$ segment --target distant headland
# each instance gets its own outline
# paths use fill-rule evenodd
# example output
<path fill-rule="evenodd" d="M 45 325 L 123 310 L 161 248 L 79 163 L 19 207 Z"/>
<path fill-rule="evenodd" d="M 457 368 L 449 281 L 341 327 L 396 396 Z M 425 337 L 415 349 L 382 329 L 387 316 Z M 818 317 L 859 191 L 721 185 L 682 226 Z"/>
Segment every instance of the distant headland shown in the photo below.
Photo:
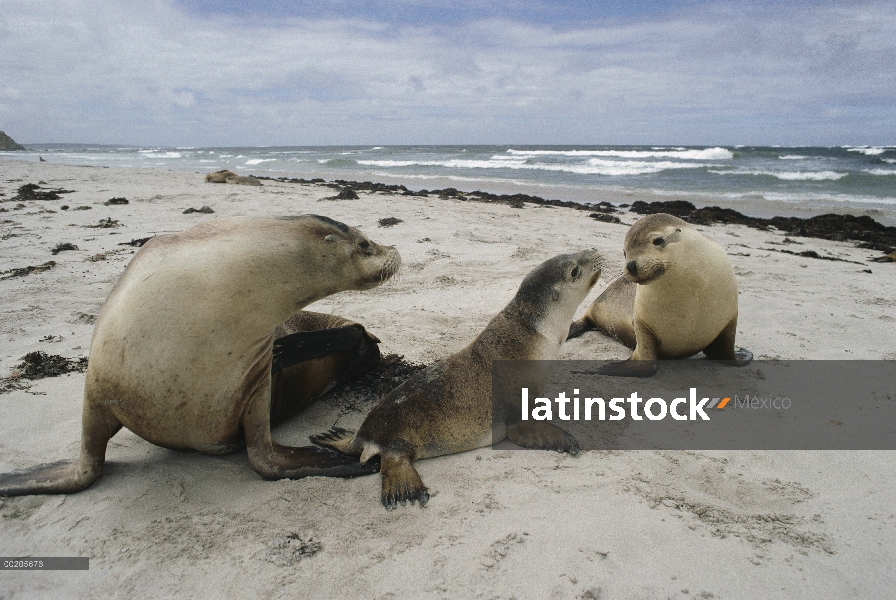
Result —
<path fill-rule="evenodd" d="M 25 150 L 26 148 L 16 142 L 2 131 L 0 131 L 0 151 Z"/>

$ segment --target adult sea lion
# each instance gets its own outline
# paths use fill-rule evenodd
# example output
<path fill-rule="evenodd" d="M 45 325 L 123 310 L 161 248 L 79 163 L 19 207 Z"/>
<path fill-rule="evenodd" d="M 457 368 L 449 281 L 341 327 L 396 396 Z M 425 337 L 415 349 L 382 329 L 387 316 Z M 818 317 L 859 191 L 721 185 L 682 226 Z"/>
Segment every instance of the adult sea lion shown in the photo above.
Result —
<path fill-rule="evenodd" d="M 465 451 L 489 445 L 506 437 L 519 446 L 578 453 L 578 443 L 565 431 L 547 422 L 519 421 L 519 411 L 511 411 L 507 427 L 493 429 L 492 406 L 492 361 L 499 360 L 543 361 L 556 359 L 576 309 L 599 278 L 603 261 L 596 251 L 589 250 L 555 257 L 541 264 L 526 276 L 514 298 L 467 347 L 417 373 L 382 399 L 366 418 L 357 433 L 338 428 L 311 438 L 314 442 L 360 458 L 361 465 L 378 455 L 381 459 L 382 485 L 381 502 L 388 508 L 395 508 L 398 502 L 418 500 L 421 506 L 429 500 L 428 491 L 411 462 L 415 460 Z"/>
<path fill-rule="evenodd" d="M 225 183 L 227 177 L 236 176 L 236 174 L 228 170 L 222 170 L 216 172 L 207 174 L 205 180 L 210 183 Z"/>
<path fill-rule="evenodd" d="M 401 264 L 397 250 L 373 243 L 359 231 L 326 217 L 306 215 L 280 218 L 221 218 L 198 225 L 178 234 L 156 236 L 140 248 L 104 303 L 96 321 L 85 382 L 80 460 L 51 463 L 0 476 L 0 495 L 79 492 L 100 477 L 108 440 L 123 426 L 150 442 L 170 449 L 189 449 L 212 454 L 226 453 L 246 444 L 250 466 L 264 478 L 298 478 L 311 475 L 352 476 L 376 469 L 360 469 L 357 463 L 335 453 L 323 454 L 319 448 L 295 448 L 278 445 L 271 437 L 271 370 L 276 327 L 309 303 L 338 291 L 371 289 L 392 276 Z M 345 331 L 360 336 L 356 327 L 288 335 L 278 341 L 279 368 L 330 353 L 333 348 L 346 352 Z M 290 413 L 290 406 L 277 407 L 278 415 Z M 280 379 L 286 386 L 291 376 L 288 371 Z"/>
<path fill-rule="evenodd" d="M 624 253 L 626 264 L 623 277 L 616 279 L 589 307 L 582 318 L 572 324 L 569 331 L 570 338 L 596 327 L 634 350 L 627 361 L 610 364 L 600 370 L 604 374 L 642 377 L 656 374 L 658 359 L 686 358 L 702 351 L 710 359 L 732 361 L 738 365 L 748 364 L 752 358 L 751 352 L 734 346 L 738 313 L 738 291 L 735 276 L 725 251 L 717 242 L 699 232 L 685 221 L 669 214 L 659 213 L 643 217 L 631 227 L 625 238 Z"/>

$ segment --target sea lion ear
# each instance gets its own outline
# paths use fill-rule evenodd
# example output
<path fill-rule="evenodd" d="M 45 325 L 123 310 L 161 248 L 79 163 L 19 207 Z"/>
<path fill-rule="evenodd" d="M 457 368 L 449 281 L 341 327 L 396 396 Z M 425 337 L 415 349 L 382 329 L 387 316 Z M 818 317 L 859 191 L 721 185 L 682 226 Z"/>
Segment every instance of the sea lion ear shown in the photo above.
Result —
<path fill-rule="evenodd" d="M 325 236 L 324 241 L 327 242 L 332 242 L 336 241 L 336 236 L 332 234 L 328 234 L 330 235 Z"/>
<path fill-rule="evenodd" d="M 560 291 L 555 288 L 553 289 L 552 290 L 552 299 L 555 301 L 559 300 L 560 296 Z"/>

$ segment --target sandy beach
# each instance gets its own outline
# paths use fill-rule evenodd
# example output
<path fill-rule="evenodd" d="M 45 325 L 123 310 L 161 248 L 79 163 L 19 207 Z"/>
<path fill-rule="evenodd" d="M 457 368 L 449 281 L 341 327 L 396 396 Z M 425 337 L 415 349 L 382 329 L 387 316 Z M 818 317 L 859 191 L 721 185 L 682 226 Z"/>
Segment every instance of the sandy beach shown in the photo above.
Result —
<path fill-rule="evenodd" d="M 890 598 L 896 586 L 896 461 L 892 452 L 852 451 L 587 451 L 576 457 L 550 452 L 482 449 L 415 463 L 432 496 L 425 508 L 412 505 L 388 512 L 379 504 L 380 477 L 264 481 L 249 468 L 245 451 L 219 457 L 162 449 L 123 429 L 110 442 L 104 474 L 96 484 L 79 494 L 0 498 L 0 556 L 90 556 L 90 571 L 0 572 L 0 600 L 27 598 L 411 598 Z M 359 321 L 382 340 L 381 349 L 417 363 L 431 363 L 465 346 L 509 300 L 529 270 L 556 254 L 596 247 L 619 272 L 625 232 L 639 215 L 620 212 L 621 224 L 597 222 L 583 210 L 526 204 L 521 208 L 453 199 L 360 192 L 358 200 L 321 200 L 336 193 L 331 187 L 264 180 L 261 187 L 205 183 L 203 173 L 68 166 L 1 159 L 0 174 L 0 378 L 9 375 L 25 354 L 38 350 L 70 358 L 86 357 L 98 309 L 137 248 L 127 243 L 224 216 L 319 213 L 363 230 L 373 241 L 398 247 L 404 263 L 399 277 L 373 290 L 336 294 L 307 307 Z M 896 264 L 868 262 L 879 253 L 849 243 L 797 237 L 798 246 L 784 245 L 785 232 L 730 225 L 698 228 L 725 246 L 740 285 L 737 343 L 761 359 L 896 359 Z M 0 473 L 78 455 L 84 374 L 78 372 L 28 382 L 0 395 Z M 365 416 L 326 397 L 273 433 L 281 444 L 307 445 L 308 436 L 336 425 L 354 430 Z M 626 359 L 630 350 L 594 331 L 563 345 L 561 359 Z M 71 191 L 57 200 L 10 201 L 27 182 Z M 795 248 L 842 260 L 821 260 L 779 252 Z M 609 271 L 591 292 L 578 314 L 605 288 Z M 378 221 L 391 216 L 402 222 L 384 228 Z M 63 242 L 78 248 L 51 254 Z M 113 198 L 126 198 L 128 204 L 103 204 Z M 205 206 L 215 212 L 182 214 Z"/>

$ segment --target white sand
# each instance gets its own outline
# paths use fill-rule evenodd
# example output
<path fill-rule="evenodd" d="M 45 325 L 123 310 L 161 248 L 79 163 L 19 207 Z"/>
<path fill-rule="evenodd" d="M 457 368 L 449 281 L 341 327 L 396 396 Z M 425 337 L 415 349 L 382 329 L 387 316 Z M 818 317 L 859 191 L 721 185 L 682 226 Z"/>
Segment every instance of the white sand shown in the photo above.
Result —
<path fill-rule="evenodd" d="M 379 477 L 265 482 L 250 469 L 244 452 L 218 457 L 161 449 L 124 430 L 111 440 L 104 476 L 80 494 L 0 499 L 0 556 L 90 556 L 90 571 L 0 572 L 0 598 L 286 597 L 297 598 L 890 598 L 896 588 L 896 456 L 890 452 L 586 452 L 576 458 L 554 453 L 480 450 L 416 463 L 433 496 L 424 510 L 415 505 L 388 512 L 379 504 Z M 358 201 L 318 202 L 331 188 L 265 182 L 263 188 L 206 184 L 202 175 L 160 171 L 73 167 L 0 160 L 0 199 L 9 199 L 24 182 L 78 190 L 57 201 L 0 204 L 0 272 L 56 260 L 50 271 L 0 281 L 0 376 L 33 349 L 73 357 L 87 355 L 92 328 L 89 322 L 134 251 L 125 242 L 227 215 L 323 214 L 360 228 L 377 242 L 397 245 L 405 264 L 400 278 L 370 292 L 337 294 L 308 308 L 358 319 L 383 340 L 382 350 L 429 363 L 466 345 L 512 296 L 525 273 L 554 254 L 595 247 L 619 262 L 626 226 L 594 222 L 582 211 L 364 194 Z M 741 287 L 738 341 L 758 358 L 813 359 L 896 359 L 896 265 L 866 263 L 869 252 L 844 243 L 802 238 L 796 247 L 863 263 L 822 261 L 768 251 L 785 236 L 736 226 L 703 228 L 727 248 Z M 0 473 L 78 455 L 83 373 L 35 381 L 30 389 L 0 395 Z M 280 442 L 306 446 L 308 435 L 333 426 L 339 410 L 321 402 L 274 432 Z M 626 358 L 626 348 L 593 332 L 564 345 L 561 358 Z M 108 216 L 124 224 L 118 229 L 85 229 Z M 58 242 L 72 242 L 81 249 L 52 256 L 49 252 Z M 211 205 L 216 214 L 182 215 L 184 208 Z M 350 413 L 338 422 L 354 429 L 364 416 Z M 389 229 L 376 226 L 383 216 L 405 221 Z M 124 195 L 127 206 L 102 206 L 103 201 Z M 93 209 L 60 211 L 62 204 Z M 111 250 L 105 261 L 87 258 Z"/>

